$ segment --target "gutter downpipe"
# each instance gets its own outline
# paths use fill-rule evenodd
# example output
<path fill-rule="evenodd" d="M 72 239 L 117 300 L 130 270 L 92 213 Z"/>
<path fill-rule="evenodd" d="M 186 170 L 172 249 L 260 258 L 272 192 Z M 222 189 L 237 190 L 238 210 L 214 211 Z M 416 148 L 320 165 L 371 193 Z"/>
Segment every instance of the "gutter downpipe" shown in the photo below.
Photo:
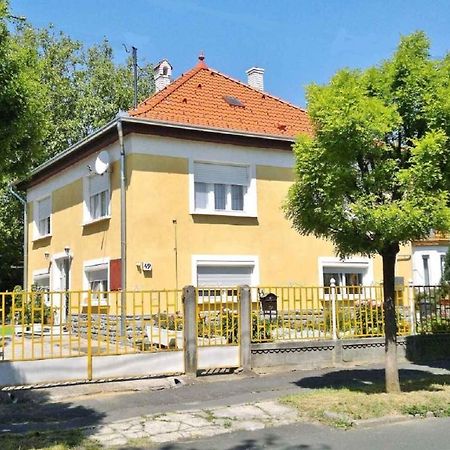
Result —
<path fill-rule="evenodd" d="M 120 335 L 124 340 L 126 336 L 126 308 L 127 270 L 126 223 L 126 167 L 125 152 L 122 122 L 119 118 L 117 122 L 117 127 L 120 149 L 120 193 L 121 215 L 120 219 L 121 227 L 121 312 Z"/>
<path fill-rule="evenodd" d="M 23 289 L 26 293 L 27 290 L 28 260 L 28 221 L 27 204 L 26 200 L 17 193 L 14 189 L 11 183 L 8 187 L 11 194 L 18 200 L 22 203 L 23 207 L 24 236 L 23 239 Z"/>

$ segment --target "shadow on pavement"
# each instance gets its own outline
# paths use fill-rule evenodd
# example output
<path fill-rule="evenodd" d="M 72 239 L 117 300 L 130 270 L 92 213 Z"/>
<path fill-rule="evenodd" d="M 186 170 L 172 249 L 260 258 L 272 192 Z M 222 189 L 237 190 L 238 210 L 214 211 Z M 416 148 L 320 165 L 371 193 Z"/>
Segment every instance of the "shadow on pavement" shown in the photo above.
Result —
<path fill-rule="evenodd" d="M 75 406 L 69 402 L 53 402 L 46 391 L 36 389 L 34 390 L 12 391 L 10 393 L 0 392 L 0 449 L 5 450 L 15 450 L 19 448 L 23 450 L 59 445 L 73 447 L 83 444 L 85 437 L 79 428 L 87 425 L 94 426 L 100 422 L 104 416 L 92 409 L 80 406 Z"/>
<path fill-rule="evenodd" d="M 220 446 L 220 450 L 262 450 L 266 449 L 289 450 L 331 450 L 331 446 L 320 444 L 321 445 L 291 444 L 286 444 L 276 436 L 271 434 L 266 434 L 260 438 L 262 439 L 244 439 L 238 443 L 232 443 L 228 446 Z M 195 450 L 206 449 L 206 447 L 194 443 L 190 444 L 176 443 L 171 443 L 158 447 L 158 450 Z M 126 450 L 130 450 L 128 446 Z"/>
<path fill-rule="evenodd" d="M 293 383 L 297 386 L 310 389 L 331 388 L 339 389 L 346 388 L 352 391 L 378 393 L 385 392 L 384 384 L 385 380 L 385 374 L 384 369 L 369 369 L 367 370 L 352 369 L 348 370 L 340 370 L 331 372 L 318 376 L 303 378 Z M 435 391 L 440 389 L 433 386 L 436 384 L 450 384 L 450 375 L 440 374 L 434 374 L 425 370 L 400 369 L 399 374 L 402 391 L 407 392 L 418 390 L 422 390 Z"/>

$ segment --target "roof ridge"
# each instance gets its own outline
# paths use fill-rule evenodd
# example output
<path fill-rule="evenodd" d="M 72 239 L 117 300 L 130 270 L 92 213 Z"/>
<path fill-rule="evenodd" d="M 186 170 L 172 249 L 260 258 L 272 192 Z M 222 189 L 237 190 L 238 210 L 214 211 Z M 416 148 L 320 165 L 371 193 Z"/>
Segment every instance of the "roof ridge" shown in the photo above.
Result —
<path fill-rule="evenodd" d="M 183 74 L 172 83 L 171 83 L 165 87 L 160 91 L 155 93 L 143 101 L 134 109 L 130 110 L 130 115 L 138 114 L 138 111 L 141 107 L 146 108 L 139 112 L 139 114 L 145 114 L 146 112 L 160 103 L 176 90 L 184 84 L 196 74 L 201 70 L 209 70 L 208 68 L 201 65 L 197 65 L 187 72 Z"/>
<path fill-rule="evenodd" d="M 217 74 L 252 91 L 269 97 L 279 102 L 297 110 L 299 110 L 307 114 L 306 108 L 301 107 L 265 91 L 260 91 L 237 79 L 212 68 L 200 65 L 196 65 L 189 71 L 183 74 L 172 83 L 167 86 L 160 91 L 149 97 L 139 104 L 136 109 L 130 110 L 131 115 L 135 114 L 142 106 L 143 110 L 138 112 L 140 114 L 144 114 L 164 100 L 173 92 L 184 84 L 201 70 L 206 70 Z"/>
<path fill-rule="evenodd" d="M 294 104 L 274 95 L 269 93 L 265 91 L 261 91 L 235 78 L 225 74 L 215 69 L 209 68 L 207 69 L 216 73 L 250 90 L 267 96 L 284 104 L 288 106 L 302 111 L 307 113 L 306 108 L 301 107 Z"/>

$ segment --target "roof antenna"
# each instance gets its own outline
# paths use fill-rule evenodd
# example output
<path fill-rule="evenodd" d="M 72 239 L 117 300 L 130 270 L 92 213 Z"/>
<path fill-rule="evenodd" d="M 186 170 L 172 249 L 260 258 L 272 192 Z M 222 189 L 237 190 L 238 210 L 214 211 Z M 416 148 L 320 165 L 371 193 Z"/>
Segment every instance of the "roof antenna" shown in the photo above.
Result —
<path fill-rule="evenodd" d="M 132 57 L 133 75 L 133 83 L 134 93 L 133 106 L 135 110 L 137 108 L 138 98 L 138 78 L 137 71 L 138 67 L 137 62 L 137 48 L 133 46 L 131 48 Z M 130 53 L 128 49 L 125 44 L 121 44 L 124 46 L 126 53 Z"/>

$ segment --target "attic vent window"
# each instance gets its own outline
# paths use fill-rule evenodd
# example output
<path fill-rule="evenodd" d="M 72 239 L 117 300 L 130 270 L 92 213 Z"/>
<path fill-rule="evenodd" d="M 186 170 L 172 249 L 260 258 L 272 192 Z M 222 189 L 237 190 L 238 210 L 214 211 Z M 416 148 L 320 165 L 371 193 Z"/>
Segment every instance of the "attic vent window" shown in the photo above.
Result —
<path fill-rule="evenodd" d="M 244 103 L 243 103 L 238 99 L 236 97 L 230 96 L 223 96 L 224 100 L 231 106 L 241 107 L 245 107 Z"/>

